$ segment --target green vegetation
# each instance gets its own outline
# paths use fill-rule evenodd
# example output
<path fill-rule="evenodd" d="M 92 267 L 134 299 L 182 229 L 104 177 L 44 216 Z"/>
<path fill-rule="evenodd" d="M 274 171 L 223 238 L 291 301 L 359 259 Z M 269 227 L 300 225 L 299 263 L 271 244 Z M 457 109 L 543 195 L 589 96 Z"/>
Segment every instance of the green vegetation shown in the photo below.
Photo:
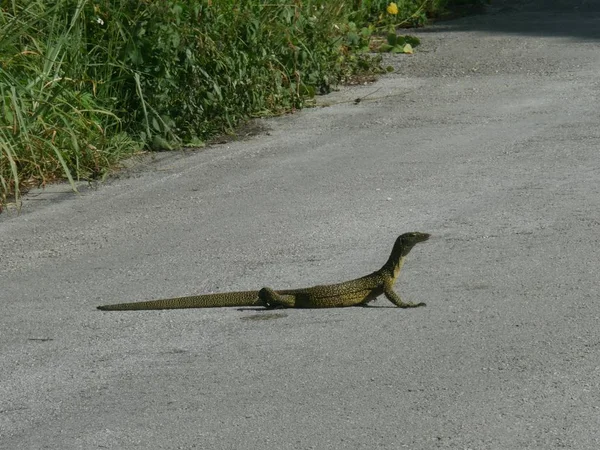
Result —
<path fill-rule="evenodd" d="M 443 9 L 450 0 L 405 0 L 395 2 L 396 10 L 391 14 L 388 2 L 376 0 L 329 1 L 325 0 L 129 0 L 114 2 L 107 0 L 9 0 L 0 3 L 0 208 L 10 195 L 18 199 L 20 189 L 66 178 L 71 181 L 102 178 L 120 159 L 144 149 L 168 149 L 184 145 L 199 146 L 213 135 L 231 130 L 246 118 L 280 113 L 305 106 L 307 101 L 357 72 L 374 70 L 376 62 L 361 52 L 367 49 L 371 34 L 384 26 L 423 25 L 427 15 Z M 393 46 L 404 45 L 409 41 L 399 40 Z M 461 0 L 473 4 L 478 0 Z"/>

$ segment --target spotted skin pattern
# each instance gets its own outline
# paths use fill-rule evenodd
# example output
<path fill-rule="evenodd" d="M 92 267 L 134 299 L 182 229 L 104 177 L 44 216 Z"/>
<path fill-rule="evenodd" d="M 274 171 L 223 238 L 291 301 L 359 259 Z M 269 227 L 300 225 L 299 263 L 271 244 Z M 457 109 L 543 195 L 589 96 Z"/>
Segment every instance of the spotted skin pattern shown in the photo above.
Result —
<path fill-rule="evenodd" d="M 402 268 L 406 256 L 416 244 L 428 240 L 430 235 L 426 233 L 411 232 L 400 235 L 396 240 L 389 258 L 379 270 L 363 277 L 337 284 L 321 285 L 305 288 L 274 291 L 266 286 L 259 291 L 246 291 L 210 294 L 139 302 L 99 306 L 98 309 L 106 311 L 143 310 L 193 308 L 261 306 L 268 308 L 326 308 L 360 306 L 366 305 L 382 294 L 399 308 L 425 307 L 425 303 L 416 303 L 404 302 L 393 288 Z"/>

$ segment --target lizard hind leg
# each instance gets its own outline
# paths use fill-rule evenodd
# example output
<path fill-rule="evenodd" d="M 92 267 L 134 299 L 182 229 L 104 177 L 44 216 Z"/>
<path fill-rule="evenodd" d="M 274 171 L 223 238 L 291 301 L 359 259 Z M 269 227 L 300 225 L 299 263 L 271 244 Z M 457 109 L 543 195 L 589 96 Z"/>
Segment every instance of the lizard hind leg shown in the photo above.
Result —
<path fill-rule="evenodd" d="M 258 294 L 262 304 L 268 309 L 283 308 L 293 308 L 295 305 L 295 297 L 292 295 L 282 295 L 267 287 L 263 287 Z"/>

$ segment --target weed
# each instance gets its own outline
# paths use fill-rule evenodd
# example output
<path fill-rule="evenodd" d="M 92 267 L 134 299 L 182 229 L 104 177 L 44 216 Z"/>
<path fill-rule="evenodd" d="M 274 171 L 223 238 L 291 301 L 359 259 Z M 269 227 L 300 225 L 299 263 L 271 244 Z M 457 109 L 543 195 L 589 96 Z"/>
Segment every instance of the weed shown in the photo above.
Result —
<path fill-rule="evenodd" d="M 372 34 L 382 26 L 423 25 L 427 14 L 453 0 L 400 0 L 392 4 L 381 0 L 250 0 L 242 2 L 231 0 L 63 0 L 15 0 L 0 3 L 0 208 L 10 195 L 18 200 L 20 189 L 66 178 L 75 189 L 75 180 L 101 178 L 120 160 L 144 148 L 169 149 L 185 145 L 200 145 L 214 135 L 227 132 L 249 117 L 273 115 L 305 106 L 316 94 L 329 92 L 332 86 L 360 71 L 375 71 L 379 60 L 366 54 Z M 405 37 L 388 37 L 389 48 L 405 51 L 414 44 Z M 455 3 L 481 3 L 477 0 L 454 0 Z"/>

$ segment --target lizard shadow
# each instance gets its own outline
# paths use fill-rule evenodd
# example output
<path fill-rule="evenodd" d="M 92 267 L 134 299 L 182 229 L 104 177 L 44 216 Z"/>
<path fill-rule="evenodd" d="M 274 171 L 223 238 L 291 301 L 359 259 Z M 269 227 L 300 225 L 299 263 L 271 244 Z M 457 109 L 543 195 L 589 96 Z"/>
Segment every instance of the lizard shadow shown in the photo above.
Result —
<path fill-rule="evenodd" d="M 296 310 L 304 310 L 327 309 L 344 309 L 342 308 L 275 308 L 253 307 L 249 308 L 245 307 L 243 308 L 237 308 L 237 311 L 277 311 L 293 309 Z M 358 305 L 346 307 L 347 308 L 354 308 L 377 309 L 400 309 L 393 305 L 371 305 L 365 304 L 367 305 Z"/>

